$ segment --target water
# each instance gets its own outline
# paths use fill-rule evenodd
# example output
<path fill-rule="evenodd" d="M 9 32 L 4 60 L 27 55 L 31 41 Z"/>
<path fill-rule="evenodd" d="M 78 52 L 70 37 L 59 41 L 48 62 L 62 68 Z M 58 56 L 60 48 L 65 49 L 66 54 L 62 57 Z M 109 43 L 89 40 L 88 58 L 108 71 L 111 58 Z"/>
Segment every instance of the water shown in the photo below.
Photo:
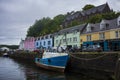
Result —
<path fill-rule="evenodd" d="M 83 76 L 79 74 L 73 74 L 67 73 L 67 74 L 55 72 L 45 70 L 32 65 L 29 63 L 22 61 L 23 62 L 16 61 L 10 58 L 0 57 L 0 80 L 95 80 L 95 79 L 89 78 L 85 76 Z M 103 80 L 101 79 L 96 79 L 98 80 Z M 106 78 L 105 80 L 107 80 Z"/>

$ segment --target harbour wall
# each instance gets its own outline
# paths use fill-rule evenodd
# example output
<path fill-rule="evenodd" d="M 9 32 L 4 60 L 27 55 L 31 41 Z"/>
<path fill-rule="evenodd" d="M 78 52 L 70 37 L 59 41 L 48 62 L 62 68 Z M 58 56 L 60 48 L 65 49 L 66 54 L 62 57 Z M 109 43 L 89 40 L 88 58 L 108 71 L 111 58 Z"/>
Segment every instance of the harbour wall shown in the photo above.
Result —
<path fill-rule="evenodd" d="M 66 71 L 71 72 L 80 73 L 85 75 L 89 75 L 95 77 L 99 76 L 98 77 L 110 76 L 114 75 L 116 77 L 120 77 L 118 76 L 120 72 L 119 73 L 120 65 L 120 60 L 118 64 L 118 61 L 120 57 L 119 53 L 108 53 L 92 54 L 81 54 L 77 53 L 75 54 L 69 54 L 69 60 L 67 66 Z M 118 79 L 115 80 L 120 80 L 120 78 Z"/>
<path fill-rule="evenodd" d="M 27 52 L 19 51 L 21 52 L 14 52 L 13 54 L 9 54 L 9 58 L 10 57 L 14 59 L 24 61 L 28 61 L 32 63 L 36 63 L 33 61 L 35 61 L 35 57 L 40 57 L 41 59 L 42 55 L 41 53 Z"/>

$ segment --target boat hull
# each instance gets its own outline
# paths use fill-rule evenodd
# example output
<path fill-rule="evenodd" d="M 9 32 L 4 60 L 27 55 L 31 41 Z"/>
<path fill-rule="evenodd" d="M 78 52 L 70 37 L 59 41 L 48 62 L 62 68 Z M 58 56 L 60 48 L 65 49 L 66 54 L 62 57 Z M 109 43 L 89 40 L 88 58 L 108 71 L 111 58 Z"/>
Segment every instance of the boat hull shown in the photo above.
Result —
<path fill-rule="evenodd" d="M 66 67 L 59 67 L 51 66 L 43 64 L 36 62 L 36 65 L 39 67 L 49 70 L 61 72 L 64 72 L 65 68 Z"/>
<path fill-rule="evenodd" d="M 42 68 L 54 71 L 64 72 L 67 62 L 68 58 L 68 55 L 64 56 L 59 56 L 48 58 L 43 58 L 45 59 L 40 58 L 36 58 L 35 62 L 37 66 L 41 67 Z"/>

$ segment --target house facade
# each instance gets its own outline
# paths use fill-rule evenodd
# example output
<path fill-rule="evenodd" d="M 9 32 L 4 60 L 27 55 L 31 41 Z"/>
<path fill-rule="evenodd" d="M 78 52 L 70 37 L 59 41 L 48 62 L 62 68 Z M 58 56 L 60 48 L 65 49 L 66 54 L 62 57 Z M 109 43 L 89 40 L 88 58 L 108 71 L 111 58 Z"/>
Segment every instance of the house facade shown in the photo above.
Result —
<path fill-rule="evenodd" d="M 82 43 L 80 44 L 85 45 L 86 45 L 86 46 L 98 44 L 102 47 L 104 51 L 111 51 L 120 50 L 120 17 L 117 18 L 112 20 L 102 20 L 100 23 L 92 24 L 89 23 L 83 31 L 81 35 L 81 39 Z"/>
<path fill-rule="evenodd" d="M 35 49 L 37 49 L 41 48 L 41 47 L 45 49 L 49 49 L 53 47 L 53 39 L 52 34 L 48 34 L 50 35 L 40 36 L 42 37 L 37 37 L 35 41 Z"/>
<path fill-rule="evenodd" d="M 27 37 L 24 41 L 24 49 L 30 51 L 34 51 L 35 49 L 35 44 L 34 46 L 35 42 L 35 38 L 33 37 Z"/>
<path fill-rule="evenodd" d="M 54 34 L 54 47 L 62 46 L 73 47 L 78 47 L 79 49 L 80 45 L 80 33 L 85 26 L 87 24 L 84 24 L 76 26 L 69 28 L 68 28 L 61 30 L 57 33 Z"/>

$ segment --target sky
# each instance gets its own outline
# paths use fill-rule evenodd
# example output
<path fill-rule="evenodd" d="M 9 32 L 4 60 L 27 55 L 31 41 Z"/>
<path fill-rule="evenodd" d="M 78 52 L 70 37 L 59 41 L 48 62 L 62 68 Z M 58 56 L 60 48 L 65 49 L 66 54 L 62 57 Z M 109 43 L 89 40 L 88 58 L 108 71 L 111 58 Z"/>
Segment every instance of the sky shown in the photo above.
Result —
<path fill-rule="evenodd" d="M 48 17 L 52 18 L 57 15 L 60 14 L 66 14 L 68 12 L 74 11 L 78 11 L 82 10 L 83 7 L 87 4 L 91 4 L 97 6 L 101 5 L 107 2 L 111 9 L 113 9 L 115 11 L 120 11 L 120 0 L 0 0 L 0 44 L 15 45 L 19 45 L 20 40 L 25 38 L 27 33 L 28 28 L 32 25 L 34 24 L 35 20 L 36 20 L 40 19 L 44 17 Z"/>

